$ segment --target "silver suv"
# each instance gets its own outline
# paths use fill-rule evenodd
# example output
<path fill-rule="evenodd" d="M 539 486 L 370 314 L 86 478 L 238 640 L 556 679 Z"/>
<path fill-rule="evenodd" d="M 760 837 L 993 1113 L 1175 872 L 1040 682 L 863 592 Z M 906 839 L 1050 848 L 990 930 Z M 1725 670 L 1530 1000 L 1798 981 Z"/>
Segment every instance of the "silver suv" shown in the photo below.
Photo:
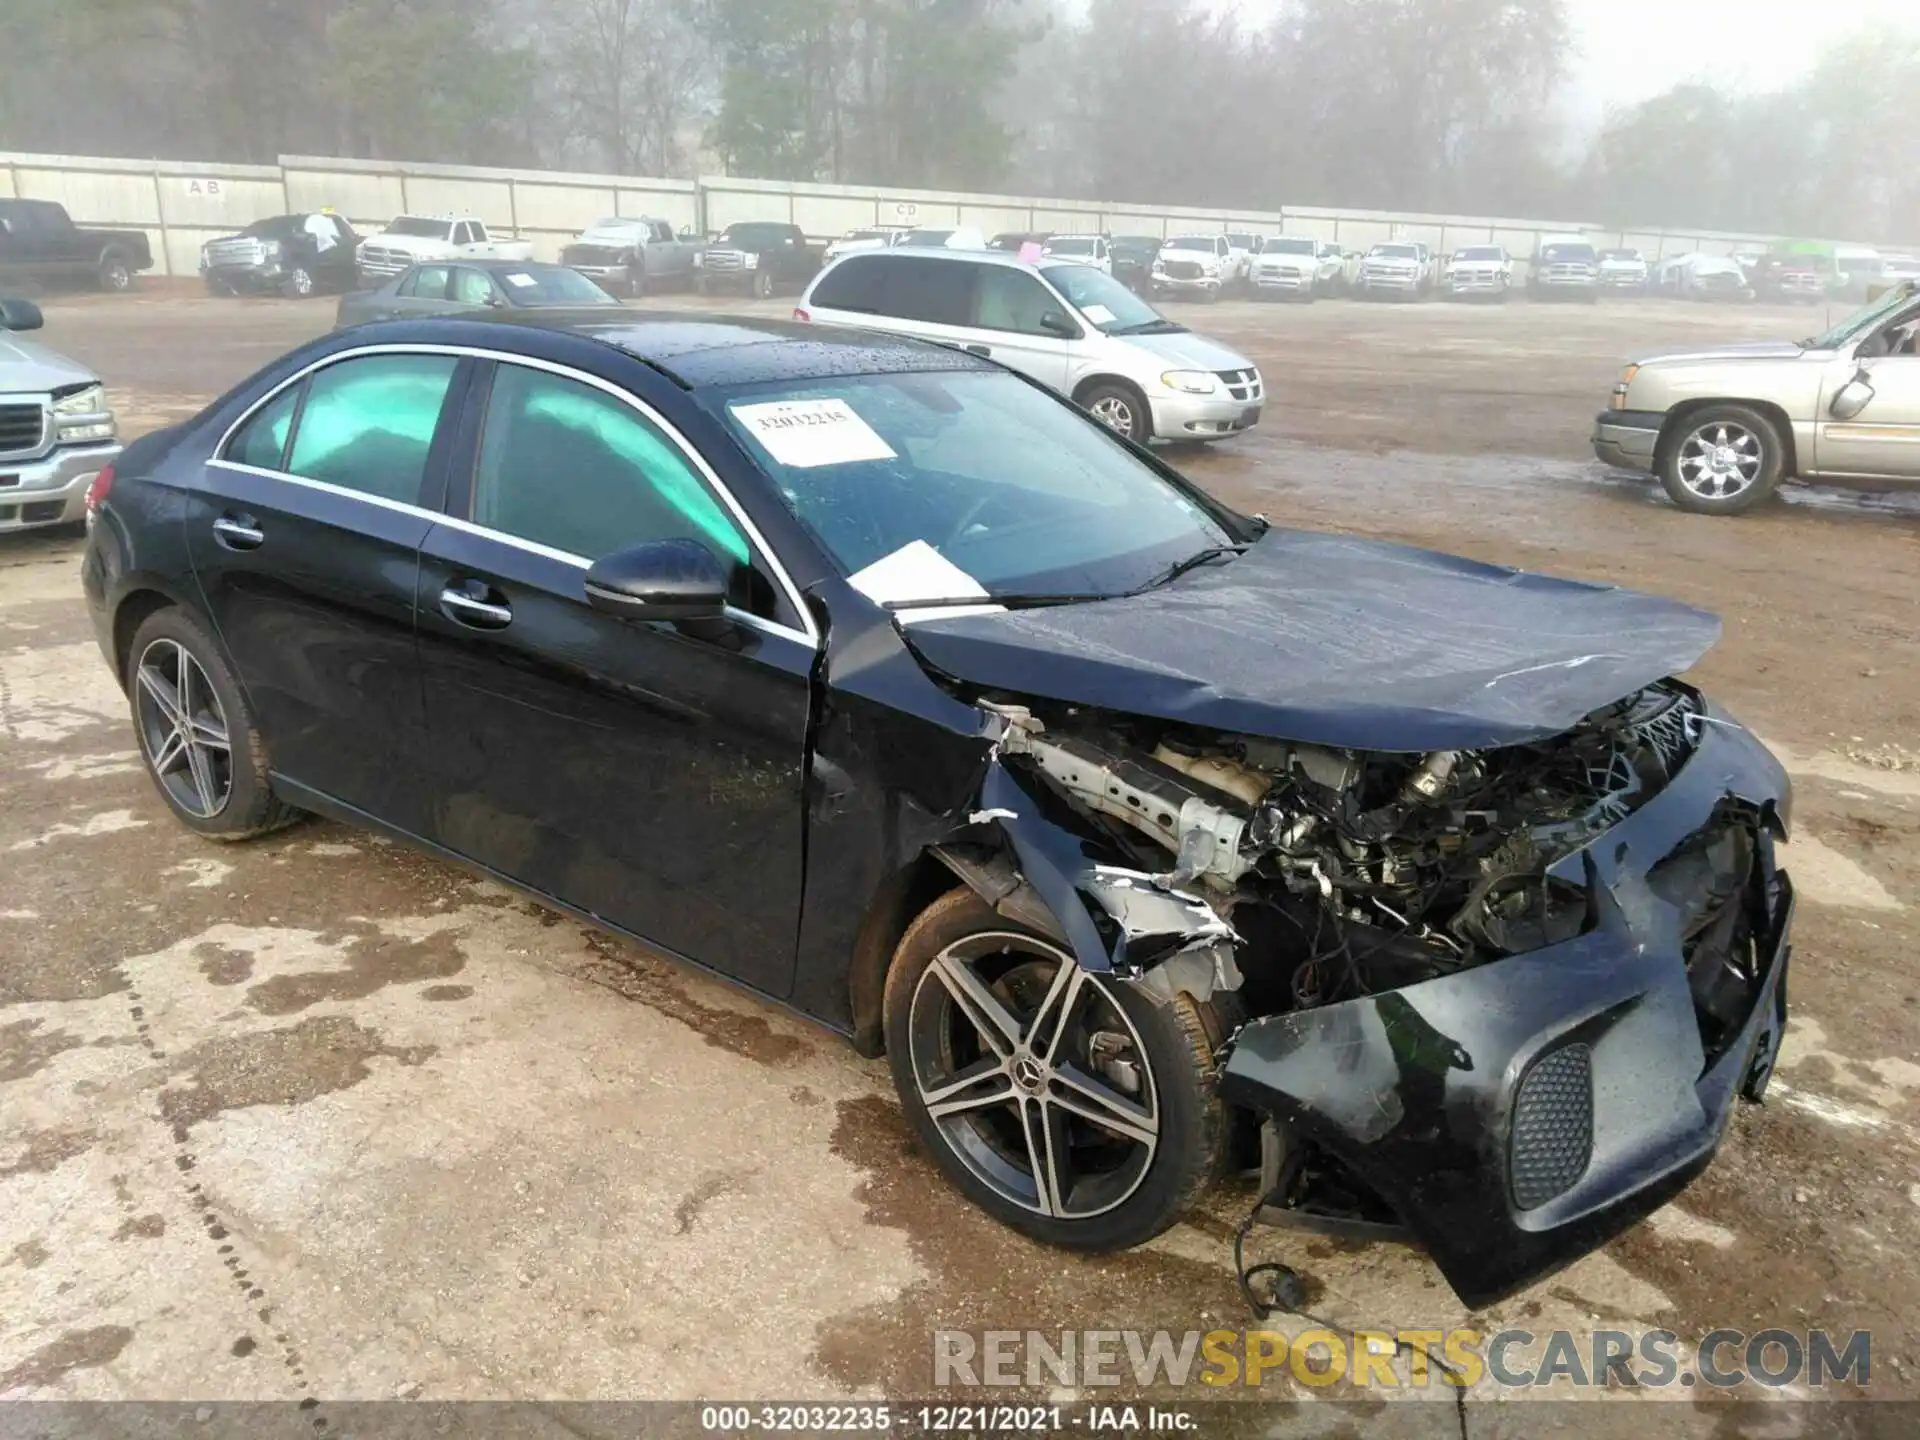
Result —
<path fill-rule="evenodd" d="M 903 246 L 842 257 L 813 280 L 794 313 L 796 319 L 848 325 L 913 336 L 989 357 L 1072 399 L 1108 427 L 1130 439 L 1214 440 L 1242 432 L 1258 422 L 1264 398 L 1262 377 L 1248 358 L 1161 315 L 1119 281 L 1083 262 L 1042 260 L 1030 265 L 1004 253 Z"/>
<path fill-rule="evenodd" d="M 84 520 L 86 493 L 94 478 L 120 454 L 115 420 L 98 377 L 75 362 L 39 344 L 19 338 L 19 333 L 41 329 L 44 320 L 37 305 L 21 300 L 0 300 L 0 532 L 76 523 Z"/>

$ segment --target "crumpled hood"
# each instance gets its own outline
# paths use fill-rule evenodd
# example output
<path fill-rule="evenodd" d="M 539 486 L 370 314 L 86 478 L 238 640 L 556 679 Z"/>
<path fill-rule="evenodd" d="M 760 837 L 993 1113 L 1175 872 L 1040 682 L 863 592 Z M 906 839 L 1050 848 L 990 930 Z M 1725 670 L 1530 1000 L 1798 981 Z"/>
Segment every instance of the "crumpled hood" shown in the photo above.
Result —
<path fill-rule="evenodd" d="M 1212 371 L 1250 369 L 1255 368 L 1252 361 L 1219 342 L 1189 331 L 1160 334 L 1127 335 L 1112 337 L 1132 347 L 1144 350 L 1175 367 L 1202 369 Z"/>
<path fill-rule="evenodd" d="M 1275 529 L 1233 562 L 1204 566 L 1160 589 L 1103 602 L 969 615 L 910 624 L 905 636 L 925 663 L 974 686 L 1223 730 L 1339 747 L 1411 752 L 1517 744 L 1559 733 L 1601 707 L 1693 664 L 1718 640 L 1720 621 L 1710 614 L 1656 596 L 1491 566 L 1454 556 L 1347 536 Z"/>
<path fill-rule="evenodd" d="M 38 393 L 73 384 L 94 383 L 98 379 L 90 370 L 44 346 L 9 333 L 0 332 L 0 394 Z"/>

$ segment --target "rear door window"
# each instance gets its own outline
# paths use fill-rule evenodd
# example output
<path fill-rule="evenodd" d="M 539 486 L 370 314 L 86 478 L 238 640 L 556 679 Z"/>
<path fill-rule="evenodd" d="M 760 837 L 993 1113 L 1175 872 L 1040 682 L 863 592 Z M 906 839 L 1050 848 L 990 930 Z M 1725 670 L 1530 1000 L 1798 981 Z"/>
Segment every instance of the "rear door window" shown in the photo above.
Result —
<path fill-rule="evenodd" d="M 224 458 L 234 463 L 275 471 L 282 469 L 291 424 L 303 386 L 295 385 L 286 389 L 247 419 L 227 445 Z"/>
<path fill-rule="evenodd" d="M 819 307 L 952 326 L 965 326 L 971 323 L 976 266 L 962 262 L 902 255 L 883 254 L 854 257 L 842 262 L 820 280 L 811 297 Z"/>
<path fill-rule="evenodd" d="M 384 499 L 417 505 L 433 440 L 458 362 L 456 356 L 388 354 L 358 357 L 331 365 L 311 377 L 286 468 L 293 474 Z"/>
<path fill-rule="evenodd" d="M 423 265 L 417 267 L 403 279 L 397 293 L 402 297 L 426 300 L 441 300 L 447 297 L 450 267 L 443 265 Z"/>
<path fill-rule="evenodd" d="M 491 277 L 483 271 L 468 267 L 459 267 L 454 273 L 452 298 L 459 303 L 478 306 L 489 305 L 495 297 L 495 288 Z"/>

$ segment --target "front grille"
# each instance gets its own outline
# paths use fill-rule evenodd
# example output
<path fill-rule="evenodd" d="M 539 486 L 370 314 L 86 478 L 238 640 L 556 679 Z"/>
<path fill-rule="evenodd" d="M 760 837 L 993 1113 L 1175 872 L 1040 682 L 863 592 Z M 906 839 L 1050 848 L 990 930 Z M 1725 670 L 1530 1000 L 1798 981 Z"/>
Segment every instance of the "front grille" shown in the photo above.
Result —
<path fill-rule="evenodd" d="M 561 263 L 567 265 L 617 265 L 623 262 L 624 252 L 615 247 L 593 244 L 579 244 L 565 246 L 561 253 Z"/>
<path fill-rule="evenodd" d="M 1520 1210 L 1532 1210 L 1570 1189 L 1584 1174 L 1591 1160 L 1593 1132 L 1593 1100 L 1590 1047 L 1576 1042 L 1551 1052 L 1534 1063 L 1520 1083 L 1515 1097 L 1510 1134 L 1510 1180 L 1514 1202 Z"/>
<path fill-rule="evenodd" d="M 46 523 L 59 520 L 64 511 L 64 502 L 60 501 L 28 503 L 20 507 L 20 520 L 25 523 Z"/>
<path fill-rule="evenodd" d="M 0 456 L 34 454 L 43 448 L 46 424 L 46 410 L 38 403 L 0 403 Z"/>
<path fill-rule="evenodd" d="M 406 269 L 414 262 L 414 256 L 404 251 L 370 245 L 364 245 L 359 252 L 358 263 L 361 269 L 371 273 L 388 274 L 397 274 Z"/>
<path fill-rule="evenodd" d="M 702 268 L 709 270 L 741 270 L 744 266 L 744 255 L 737 251 L 723 250 L 706 252 Z"/>
<path fill-rule="evenodd" d="M 1363 265 L 1361 274 L 1368 281 L 1410 284 L 1415 283 L 1417 277 L 1415 272 L 1392 267 L 1375 265 Z"/>
<path fill-rule="evenodd" d="M 1595 272 L 1589 267 L 1577 264 L 1556 264 L 1547 266 L 1542 277 L 1549 283 L 1584 284 L 1593 280 Z"/>
<path fill-rule="evenodd" d="M 1226 387 L 1231 398 L 1238 401 L 1257 401 L 1262 397 L 1263 389 L 1258 372 L 1254 367 L 1241 370 L 1229 370 L 1215 373 Z"/>
<path fill-rule="evenodd" d="M 215 268 L 254 268 L 262 263 L 265 254 L 260 240 L 250 237 L 213 241 L 207 248 L 208 264 Z"/>
<path fill-rule="evenodd" d="M 1175 260 L 1165 261 L 1163 266 L 1164 272 L 1170 279 L 1193 280 L 1201 278 L 1203 272 L 1200 264 L 1196 262 Z"/>

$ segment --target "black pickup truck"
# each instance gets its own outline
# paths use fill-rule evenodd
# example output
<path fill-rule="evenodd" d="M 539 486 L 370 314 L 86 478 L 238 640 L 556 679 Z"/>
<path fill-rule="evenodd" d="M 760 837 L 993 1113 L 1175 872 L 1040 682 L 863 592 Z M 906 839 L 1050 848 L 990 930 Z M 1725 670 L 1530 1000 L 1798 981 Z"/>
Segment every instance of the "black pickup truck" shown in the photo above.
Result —
<path fill-rule="evenodd" d="M 695 284 L 700 294 L 707 295 L 722 289 L 745 291 L 763 299 L 782 289 L 801 290 L 821 267 L 821 251 L 809 244 L 799 226 L 777 222 L 744 222 L 731 225 L 693 257 Z"/>
<path fill-rule="evenodd" d="M 132 287 L 134 273 L 152 268 L 153 262 L 148 238 L 143 231 L 78 227 L 59 203 L 27 199 L 0 199 L 0 284 L 26 282 L 48 285 L 92 282 L 104 290 L 122 292 Z"/>
<path fill-rule="evenodd" d="M 202 246 L 200 268 L 210 294 L 277 293 L 300 299 L 322 291 L 352 291 L 358 287 L 356 260 L 360 239 L 346 219 L 327 210 L 271 217 L 256 221 L 237 234 L 216 238 Z"/>

